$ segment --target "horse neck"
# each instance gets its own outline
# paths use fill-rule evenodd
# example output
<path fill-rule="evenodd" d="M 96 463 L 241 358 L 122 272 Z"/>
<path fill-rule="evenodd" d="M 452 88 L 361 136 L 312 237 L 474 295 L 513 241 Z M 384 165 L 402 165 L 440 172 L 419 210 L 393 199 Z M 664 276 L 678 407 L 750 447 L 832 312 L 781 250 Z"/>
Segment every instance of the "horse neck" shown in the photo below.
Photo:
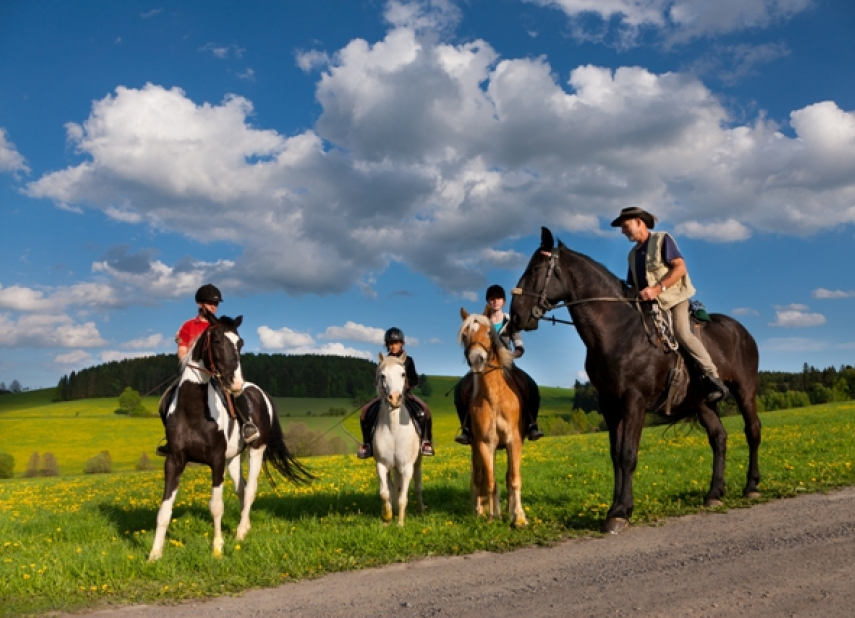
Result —
<path fill-rule="evenodd" d="M 589 258 L 566 248 L 561 248 L 561 267 L 568 282 L 565 286 L 563 300 L 568 302 L 578 302 L 568 308 L 578 333 L 589 350 L 606 350 L 615 339 L 617 334 L 625 334 L 627 330 L 639 325 L 630 323 L 638 320 L 637 312 L 630 303 L 621 303 L 610 301 L 579 302 L 589 299 L 610 298 L 623 298 L 623 291 L 618 280 L 602 267 L 595 265 Z"/>
<path fill-rule="evenodd" d="M 501 368 L 491 369 L 489 367 L 487 371 L 473 374 L 475 382 L 473 394 L 473 399 L 476 397 L 482 397 L 493 403 L 496 398 L 500 396 L 504 389 L 510 390 L 509 379 L 505 374 L 505 370 Z"/>
<path fill-rule="evenodd" d="M 205 349 L 202 335 L 200 335 L 191 349 L 180 362 L 180 383 L 187 381 L 195 383 L 205 384 L 210 381 L 210 375 L 204 362 Z"/>

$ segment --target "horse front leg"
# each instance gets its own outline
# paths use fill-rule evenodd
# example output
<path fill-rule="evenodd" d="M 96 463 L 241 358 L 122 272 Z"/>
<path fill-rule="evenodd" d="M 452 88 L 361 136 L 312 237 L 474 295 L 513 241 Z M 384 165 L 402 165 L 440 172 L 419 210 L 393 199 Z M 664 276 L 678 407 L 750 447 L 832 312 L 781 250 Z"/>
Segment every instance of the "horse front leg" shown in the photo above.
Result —
<path fill-rule="evenodd" d="M 236 536 L 237 541 L 243 541 L 251 528 L 250 513 L 251 508 L 257 493 L 258 480 L 264 459 L 264 454 L 266 449 L 266 445 L 259 448 L 249 450 L 249 469 L 246 484 L 241 496 L 241 517 Z"/>
<path fill-rule="evenodd" d="M 161 559 L 166 534 L 171 518 L 173 507 L 182 473 L 185 466 L 185 462 L 170 454 L 167 458 L 164 467 L 165 478 L 162 502 L 157 515 L 155 537 L 148 561 L 155 561 Z"/>
<path fill-rule="evenodd" d="M 221 522 L 224 510 L 223 491 L 225 464 L 224 460 L 216 464 L 212 465 L 212 491 L 209 506 L 212 516 L 214 527 L 213 552 L 213 557 L 218 558 L 222 557 L 224 544 Z"/>
<path fill-rule="evenodd" d="M 703 504 L 708 507 L 718 507 L 723 505 L 722 500 L 726 493 L 725 476 L 727 437 L 727 433 L 716 412 L 706 405 L 701 405 L 698 409 L 699 422 L 707 432 L 709 443 L 713 452 L 713 467 L 710 487 Z"/>
<path fill-rule="evenodd" d="M 387 524 L 392 520 L 393 516 L 392 508 L 390 499 L 389 476 L 389 471 L 386 465 L 377 460 L 376 467 L 379 483 L 379 492 L 382 503 L 381 518 L 383 522 Z"/>
<path fill-rule="evenodd" d="M 500 505 L 497 504 L 496 485 L 494 474 L 494 460 L 495 452 L 490 445 L 483 441 L 478 441 L 476 448 L 481 469 L 480 480 L 477 487 L 478 495 L 478 505 L 476 511 L 478 515 L 489 515 L 490 519 L 494 519 L 500 516 Z"/>
<path fill-rule="evenodd" d="M 398 489 L 397 496 L 398 522 L 398 527 L 404 527 L 406 509 L 408 502 L 408 493 L 409 487 L 413 474 L 413 469 L 412 465 L 407 465 L 401 470 L 397 470 L 396 483 Z"/>
<path fill-rule="evenodd" d="M 512 527 L 523 527 L 527 525 L 526 517 L 521 499 L 521 488 L 522 484 L 521 469 L 522 446 L 521 442 L 515 441 L 507 446 L 508 466 L 506 478 L 506 482 L 508 494 L 508 509 L 511 520 L 510 523 Z"/>
<path fill-rule="evenodd" d="M 602 528 L 603 533 L 618 534 L 627 528 L 634 508 L 633 477 L 637 464 L 637 458 L 644 418 L 643 405 L 625 406 L 622 418 L 615 425 L 609 424 L 611 450 L 615 479 L 613 501 Z"/>
<path fill-rule="evenodd" d="M 755 396 L 756 390 L 739 385 L 736 394 L 737 403 L 744 421 L 744 431 L 749 451 L 749 463 L 746 475 L 746 484 L 743 491 L 743 497 L 751 499 L 758 499 L 761 495 L 758 487 L 761 477 L 759 466 L 759 449 L 761 441 L 761 423 L 757 413 Z"/>

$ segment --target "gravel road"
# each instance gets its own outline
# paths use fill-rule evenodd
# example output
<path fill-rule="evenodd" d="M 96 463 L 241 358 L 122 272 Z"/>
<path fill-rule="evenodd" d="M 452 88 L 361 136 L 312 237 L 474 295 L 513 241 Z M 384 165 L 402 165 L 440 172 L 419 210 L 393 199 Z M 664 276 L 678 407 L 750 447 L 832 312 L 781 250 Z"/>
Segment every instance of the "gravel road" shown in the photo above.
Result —
<path fill-rule="evenodd" d="M 668 520 L 658 527 L 633 526 L 622 535 L 569 540 L 548 548 L 531 547 L 504 554 L 480 553 L 464 557 L 434 558 L 398 565 L 327 576 L 320 579 L 249 592 L 241 596 L 170 606 L 137 606 L 92 613 L 99 618 L 220 616 L 239 617 L 259 616 L 381 618 L 489 616 L 493 618 L 527 617 L 678 616 L 820 617 L 827 618 L 855 616 L 855 487 L 832 493 L 808 495 L 721 513 L 705 513 Z"/>

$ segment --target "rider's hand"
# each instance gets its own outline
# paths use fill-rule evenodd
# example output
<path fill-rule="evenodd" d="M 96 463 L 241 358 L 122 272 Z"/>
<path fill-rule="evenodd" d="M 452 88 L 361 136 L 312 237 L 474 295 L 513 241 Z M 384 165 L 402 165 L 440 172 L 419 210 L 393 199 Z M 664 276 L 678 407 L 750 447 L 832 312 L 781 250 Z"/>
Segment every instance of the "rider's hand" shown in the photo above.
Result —
<path fill-rule="evenodd" d="M 655 299 L 661 292 L 661 287 L 657 284 L 658 285 L 648 287 L 644 289 L 640 292 L 640 298 L 645 301 L 651 301 Z"/>

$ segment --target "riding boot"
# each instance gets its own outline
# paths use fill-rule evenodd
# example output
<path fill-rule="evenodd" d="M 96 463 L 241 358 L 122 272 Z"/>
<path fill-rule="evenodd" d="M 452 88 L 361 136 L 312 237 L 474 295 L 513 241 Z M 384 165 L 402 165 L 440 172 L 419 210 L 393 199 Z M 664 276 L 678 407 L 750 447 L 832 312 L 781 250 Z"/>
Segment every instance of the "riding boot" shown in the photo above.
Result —
<path fill-rule="evenodd" d="M 427 456 L 435 456 L 435 451 L 432 445 L 432 416 L 428 414 L 424 414 L 422 434 L 423 438 L 421 449 L 421 454 Z"/>
<path fill-rule="evenodd" d="M 244 393 L 233 398 L 234 404 L 238 411 L 239 420 L 242 424 L 242 435 L 245 442 L 249 444 L 256 440 L 259 435 L 258 429 L 252 420 L 252 405 L 248 397 Z"/>
<path fill-rule="evenodd" d="M 523 412 L 527 422 L 526 437 L 531 441 L 536 441 L 545 436 L 539 428 L 537 422 L 540 404 L 540 396 L 538 386 L 530 376 L 524 371 L 515 365 L 512 375 L 517 386 L 523 396 Z"/>
<path fill-rule="evenodd" d="M 714 403 L 730 396 L 729 390 L 723 382 L 716 376 L 710 375 L 709 374 L 703 377 L 707 385 L 706 403 Z"/>

